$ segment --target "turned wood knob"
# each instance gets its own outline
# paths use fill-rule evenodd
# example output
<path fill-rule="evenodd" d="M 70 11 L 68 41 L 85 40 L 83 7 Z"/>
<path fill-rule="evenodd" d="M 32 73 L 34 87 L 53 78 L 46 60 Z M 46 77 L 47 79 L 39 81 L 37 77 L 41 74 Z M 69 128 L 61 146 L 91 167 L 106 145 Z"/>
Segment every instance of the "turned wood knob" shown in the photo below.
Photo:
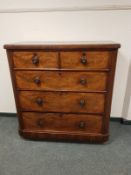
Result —
<path fill-rule="evenodd" d="M 82 107 L 86 105 L 84 104 L 86 104 L 84 99 L 82 99 L 79 101 L 79 105 Z"/>
<path fill-rule="evenodd" d="M 81 58 L 81 63 L 85 65 L 86 63 L 87 65 L 87 58 L 85 53 L 84 52 Z"/>
<path fill-rule="evenodd" d="M 39 58 L 35 53 L 34 56 L 32 58 L 32 62 L 35 66 L 36 65 L 39 63 Z"/>
<path fill-rule="evenodd" d="M 37 76 L 34 80 L 34 81 L 36 84 L 40 84 L 41 82 L 40 78 L 38 77 Z"/>
<path fill-rule="evenodd" d="M 43 127 L 44 125 L 44 121 L 41 119 L 40 118 L 37 122 L 37 124 L 39 127 Z"/>
<path fill-rule="evenodd" d="M 83 78 L 80 79 L 80 84 L 85 85 L 87 82 L 87 80 Z"/>
<path fill-rule="evenodd" d="M 42 98 L 38 98 L 37 97 L 36 102 L 38 105 L 42 105 L 43 103 L 43 99 Z"/>
<path fill-rule="evenodd" d="M 79 124 L 79 128 L 83 129 L 84 128 L 86 127 L 86 123 L 83 121 L 82 120 Z"/>

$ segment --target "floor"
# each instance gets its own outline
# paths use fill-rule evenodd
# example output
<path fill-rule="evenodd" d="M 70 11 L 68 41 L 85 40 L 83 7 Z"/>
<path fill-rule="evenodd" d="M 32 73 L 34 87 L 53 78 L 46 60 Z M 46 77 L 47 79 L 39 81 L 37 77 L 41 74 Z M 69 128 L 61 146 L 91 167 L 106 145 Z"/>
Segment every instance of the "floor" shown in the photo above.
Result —
<path fill-rule="evenodd" d="M 5 117 L 0 117 L 0 175 L 131 175 L 131 125 L 123 125 L 118 122 L 111 122 L 110 125 L 111 136 L 109 142 L 103 145 L 88 144 L 68 143 L 60 143 L 40 141 L 28 141 L 23 139 L 18 135 L 17 130 L 18 125 L 16 117 L 7 117 L 3 116 Z"/>

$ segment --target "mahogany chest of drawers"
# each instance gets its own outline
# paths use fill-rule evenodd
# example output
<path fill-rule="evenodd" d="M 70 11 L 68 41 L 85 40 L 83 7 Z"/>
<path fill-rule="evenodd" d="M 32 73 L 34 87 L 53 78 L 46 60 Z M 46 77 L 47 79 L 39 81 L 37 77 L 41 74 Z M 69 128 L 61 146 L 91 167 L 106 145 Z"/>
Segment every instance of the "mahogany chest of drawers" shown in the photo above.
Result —
<path fill-rule="evenodd" d="M 8 44 L 3 47 L 7 50 L 7 52 L 11 75 L 19 122 L 19 132 L 22 137 L 29 139 L 58 140 L 61 141 L 78 141 L 102 143 L 108 140 L 109 134 L 109 123 L 114 76 L 118 49 L 121 44 L 113 43 L 105 43 L 85 42 L 77 43 L 46 43 Z"/>

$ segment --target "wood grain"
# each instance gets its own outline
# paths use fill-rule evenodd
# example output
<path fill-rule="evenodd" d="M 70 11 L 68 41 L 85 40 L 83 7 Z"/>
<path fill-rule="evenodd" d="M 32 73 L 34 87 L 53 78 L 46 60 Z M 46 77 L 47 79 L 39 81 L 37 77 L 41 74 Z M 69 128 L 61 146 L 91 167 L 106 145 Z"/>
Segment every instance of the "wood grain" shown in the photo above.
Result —
<path fill-rule="evenodd" d="M 95 72 L 74 72 L 60 71 L 62 72 L 56 71 L 16 71 L 15 74 L 16 78 L 17 88 L 21 90 L 25 89 L 28 90 L 60 90 L 58 91 L 65 90 L 84 91 L 105 91 L 107 82 L 108 73 L 100 72 L 101 73 Z"/>
<path fill-rule="evenodd" d="M 37 113 L 27 112 L 23 112 L 22 114 L 22 118 L 24 122 L 24 130 L 34 130 L 38 131 L 42 130 L 47 131 L 63 131 L 76 132 L 80 132 L 97 133 L 101 133 L 102 125 L 102 116 L 89 115 L 75 114 L 66 114 L 54 113 L 56 114 L 50 113 Z M 80 123 L 84 121 L 85 125 L 82 129 L 80 126 Z M 38 123 L 41 122 L 40 124 Z"/>
<path fill-rule="evenodd" d="M 36 52 L 22 51 L 20 52 L 17 51 L 13 52 L 13 55 L 14 67 L 19 68 L 57 68 L 58 66 L 58 53 L 56 52 Z M 38 57 L 39 61 L 39 63 L 35 65 L 35 64 L 32 63 L 32 59 L 34 56 L 35 54 Z"/>
<path fill-rule="evenodd" d="M 61 52 L 60 54 L 61 58 L 61 62 L 62 68 L 66 68 L 81 69 L 88 69 L 86 68 L 95 69 L 103 69 L 108 68 L 108 62 L 110 58 L 110 52 L 108 51 L 87 51 L 85 52 Z M 81 63 L 81 59 L 83 54 L 87 55 L 86 56 L 87 62 L 88 63 L 84 64 Z"/>
<path fill-rule="evenodd" d="M 104 94 L 92 93 L 80 93 L 62 92 L 46 92 L 28 91 L 20 91 L 19 94 L 19 98 L 21 106 L 21 109 L 24 111 L 39 111 L 44 112 L 48 111 L 55 112 L 73 112 L 92 113 L 103 113 L 104 111 L 104 98 L 105 98 Z M 37 99 L 41 99 L 43 102 L 41 105 L 37 104 Z M 81 99 L 85 101 L 85 105 L 81 106 L 80 103 Z"/>
<path fill-rule="evenodd" d="M 103 50 L 111 50 L 120 48 L 120 44 L 119 43 L 104 41 L 81 41 L 83 42 L 75 41 L 68 41 L 64 42 L 24 42 L 26 43 L 20 42 L 22 43 L 6 44 L 5 43 L 4 48 L 10 50 L 56 50 L 75 50 L 73 51 L 84 50 L 90 49 L 92 50 L 97 49 L 102 51 Z"/>

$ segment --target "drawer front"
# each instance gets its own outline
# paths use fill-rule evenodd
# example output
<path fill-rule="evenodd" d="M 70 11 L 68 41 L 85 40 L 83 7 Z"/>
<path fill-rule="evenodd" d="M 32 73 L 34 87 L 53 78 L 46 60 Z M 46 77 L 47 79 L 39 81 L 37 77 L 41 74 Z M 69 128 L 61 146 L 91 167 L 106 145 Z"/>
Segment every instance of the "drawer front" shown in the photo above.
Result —
<path fill-rule="evenodd" d="M 58 53 L 56 52 L 15 52 L 14 51 L 13 56 L 14 67 L 19 68 L 57 68 L 58 66 Z"/>
<path fill-rule="evenodd" d="M 17 88 L 21 89 L 32 90 L 75 90 L 80 91 L 78 90 L 85 91 L 95 91 L 99 90 L 101 91 L 106 90 L 107 74 L 108 73 L 99 72 L 101 73 L 93 72 L 76 72 L 50 71 L 16 71 L 15 73 L 17 85 Z"/>
<path fill-rule="evenodd" d="M 108 64 L 110 57 L 110 52 L 106 51 L 95 51 L 79 52 L 75 52 L 71 51 L 73 52 L 61 52 L 60 54 L 61 58 L 61 62 L 62 68 L 66 68 L 81 69 L 105 69 L 109 67 L 109 62 Z"/>
<path fill-rule="evenodd" d="M 19 97 L 21 108 L 21 110 L 28 111 L 43 111 L 48 112 L 46 111 L 57 112 L 73 112 L 92 113 L 103 113 L 104 109 L 104 94 L 96 93 L 82 93 L 62 92 L 48 92 L 28 91 L 20 91 L 19 93 Z"/>
<path fill-rule="evenodd" d="M 45 131 L 60 131 L 75 132 L 100 133 L 101 133 L 102 125 L 102 116 L 88 115 L 70 114 L 64 114 L 54 113 L 56 114 L 50 113 L 38 113 L 24 112 L 22 115 L 24 129 L 38 131 L 40 130 Z"/>

